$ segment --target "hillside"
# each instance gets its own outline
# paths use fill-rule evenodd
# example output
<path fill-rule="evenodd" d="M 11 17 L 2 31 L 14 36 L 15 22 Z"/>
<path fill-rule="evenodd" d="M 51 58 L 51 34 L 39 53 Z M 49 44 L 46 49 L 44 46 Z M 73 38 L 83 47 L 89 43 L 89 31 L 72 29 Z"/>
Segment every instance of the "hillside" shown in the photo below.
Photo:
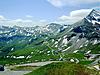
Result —
<path fill-rule="evenodd" d="M 91 64 L 94 65 L 99 64 L 100 58 L 99 60 L 100 53 L 99 49 L 100 49 L 100 12 L 96 10 L 92 10 L 88 16 L 76 23 L 71 25 L 61 25 L 53 23 L 47 25 L 43 27 L 39 27 L 37 26 L 32 28 L 14 27 L 7 27 L 3 26 L 1 27 L 0 40 L 0 61 L 1 64 L 18 64 L 34 62 L 45 61 L 70 61 L 72 60 L 77 63 L 82 63 L 87 65 Z"/>
<path fill-rule="evenodd" d="M 36 70 L 35 70 L 32 72 L 28 74 L 25 75 L 100 75 L 98 72 L 92 69 L 90 69 L 85 66 L 79 64 L 71 63 L 64 62 L 60 62 L 58 63 L 54 63 L 47 65 L 44 66 Z"/>

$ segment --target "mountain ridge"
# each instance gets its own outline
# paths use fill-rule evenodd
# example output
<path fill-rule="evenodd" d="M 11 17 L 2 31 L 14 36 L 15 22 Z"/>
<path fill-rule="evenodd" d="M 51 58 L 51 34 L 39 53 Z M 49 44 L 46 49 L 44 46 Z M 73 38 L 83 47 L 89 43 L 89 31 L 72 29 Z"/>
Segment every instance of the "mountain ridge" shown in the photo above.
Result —
<path fill-rule="evenodd" d="M 33 28 L 33 29 L 24 28 L 18 27 L 17 28 L 15 27 L 16 30 L 10 28 L 12 33 L 18 31 L 17 35 L 12 38 L 14 39 L 11 39 L 7 38 L 9 37 L 5 38 L 10 40 L 8 41 L 0 42 L 1 46 L 0 45 L 0 50 L 1 58 L 3 54 L 3 58 L 10 59 L 22 59 L 26 60 L 23 62 L 28 62 L 45 61 L 50 61 L 54 60 L 65 61 L 70 61 L 72 58 L 75 61 L 80 63 L 81 62 L 88 61 L 92 62 L 92 60 L 87 60 L 85 56 L 85 54 L 94 54 L 100 53 L 99 51 L 100 41 L 100 23 L 99 25 L 100 19 L 100 15 L 96 15 L 100 13 L 98 13 L 95 11 L 97 10 L 92 10 L 89 15 L 84 18 L 78 22 L 71 25 L 63 25 L 52 23 L 47 25 L 43 28 L 41 27 L 39 28 L 38 26 Z M 6 32 L 2 34 L 0 34 L 1 35 L 7 36 L 7 34 L 10 35 L 8 31 L 4 31 Z M 29 35 L 29 33 L 27 31 L 32 31 L 30 30 L 34 30 L 33 33 L 35 30 L 35 34 L 31 33 L 30 33 L 32 35 Z M 9 31 L 9 28 L 6 28 L 6 30 L 8 29 Z M 41 30 L 42 28 L 43 32 L 39 30 Z M 48 30 L 48 29 L 50 29 L 50 33 Z M 23 56 L 25 58 L 20 58 Z M 95 61 L 96 59 L 94 58 L 93 60 Z M 1 36 L 0 35 L 0 39 L 1 41 Z M 92 16 L 91 18 L 91 14 L 93 14 Z M 47 31 L 43 31 L 46 30 L 47 29 Z M 3 40 L 4 38 L 4 37 L 2 38 Z M 97 13 L 93 13 L 95 12 Z M 94 22 L 95 20 L 95 24 Z M 96 16 L 93 16 L 94 15 Z M 23 34 L 24 33 L 26 34 Z M 91 48 L 88 48 L 89 47 Z"/>

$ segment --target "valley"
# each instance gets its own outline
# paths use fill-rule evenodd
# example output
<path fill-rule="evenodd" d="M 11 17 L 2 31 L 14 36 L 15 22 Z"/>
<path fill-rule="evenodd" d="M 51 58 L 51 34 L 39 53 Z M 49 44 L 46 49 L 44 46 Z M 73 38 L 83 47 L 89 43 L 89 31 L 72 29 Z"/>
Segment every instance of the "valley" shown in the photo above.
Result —
<path fill-rule="evenodd" d="M 4 26 L 0 26 L 0 64 L 5 66 L 9 66 L 14 65 L 24 66 L 23 69 L 26 65 L 27 66 L 30 68 L 29 66 L 33 66 L 40 67 L 37 69 L 33 71 L 34 75 L 43 75 L 42 72 L 44 73 L 46 72 L 43 72 L 42 68 L 49 67 L 49 68 L 51 72 L 50 65 L 51 63 L 51 67 L 54 62 L 60 64 L 56 66 L 58 66 L 63 64 L 68 65 L 68 62 L 70 65 L 72 64 L 76 66 L 76 67 L 78 66 L 83 67 L 84 72 L 87 75 L 92 75 L 97 71 L 98 71 L 96 75 L 98 74 L 99 75 L 100 69 L 100 11 L 96 10 L 93 9 L 90 13 L 90 14 L 85 17 L 81 20 L 75 23 L 70 25 L 62 24 L 62 25 L 54 23 L 49 24 L 44 26 L 26 27 L 20 27 L 16 26 L 10 27 Z M 90 71 L 89 69 L 90 74 L 87 74 L 88 73 L 84 70 L 89 68 L 90 67 Z M 90 73 L 91 69 L 96 70 L 93 74 Z M 41 74 L 37 74 L 38 70 L 42 71 Z M 18 68 L 11 68 L 13 69 L 20 69 L 20 67 Z M 66 71 L 67 69 L 69 73 L 70 72 L 66 67 L 65 65 Z M 99 68 L 99 69 L 96 67 L 94 66 L 98 66 Z M 54 69 L 57 71 L 60 69 Z M 1 74 L 3 75 L 3 71 Z M 32 75 L 31 73 L 28 75 Z M 74 74 L 72 73 L 71 73 L 72 75 Z M 61 68 L 63 69 L 62 66 Z M 56 65 L 55 63 L 54 65 Z M 70 66 L 68 67 L 70 68 Z M 12 74 L 13 75 L 13 71 Z M 23 73 L 25 73 L 24 71 Z M 52 73 L 50 74 L 52 75 Z M 74 72 L 74 69 L 73 70 Z M 27 71 L 26 72 L 27 74 Z"/>

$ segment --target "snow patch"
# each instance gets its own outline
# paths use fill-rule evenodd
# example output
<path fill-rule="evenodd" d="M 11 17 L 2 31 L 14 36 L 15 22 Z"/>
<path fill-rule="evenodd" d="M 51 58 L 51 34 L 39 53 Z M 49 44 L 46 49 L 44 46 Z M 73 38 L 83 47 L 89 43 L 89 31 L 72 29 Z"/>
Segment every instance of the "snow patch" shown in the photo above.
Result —
<path fill-rule="evenodd" d="M 22 59 L 26 57 L 24 56 L 21 56 L 17 57 L 17 59 Z"/>
<path fill-rule="evenodd" d="M 74 59 L 70 59 L 70 62 L 74 62 Z"/>
<path fill-rule="evenodd" d="M 72 53 L 76 53 L 80 50 L 76 50 Z"/>
<path fill-rule="evenodd" d="M 92 44 L 97 44 L 98 43 L 97 39 L 93 41 L 95 42 Z"/>
<path fill-rule="evenodd" d="M 94 68 L 97 68 L 95 69 L 100 70 L 100 66 L 99 65 L 95 65 Z"/>
<path fill-rule="evenodd" d="M 86 54 L 88 54 L 92 51 L 90 49 Z"/>
<path fill-rule="evenodd" d="M 68 43 L 67 38 L 62 40 L 64 41 L 61 43 L 66 44 Z"/>

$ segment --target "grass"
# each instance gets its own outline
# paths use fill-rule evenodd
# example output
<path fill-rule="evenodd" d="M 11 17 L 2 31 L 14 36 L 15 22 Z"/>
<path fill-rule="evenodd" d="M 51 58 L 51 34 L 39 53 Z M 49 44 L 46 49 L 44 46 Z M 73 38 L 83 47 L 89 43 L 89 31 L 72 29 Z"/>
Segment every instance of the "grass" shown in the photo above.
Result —
<path fill-rule="evenodd" d="M 88 44 L 88 45 L 79 49 L 82 51 L 87 51 L 91 50 L 91 53 L 94 54 L 99 54 L 100 52 L 100 43 L 93 45 L 92 44 Z"/>
<path fill-rule="evenodd" d="M 73 63 L 63 62 L 55 62 L 57 63 L 53 63 L 40 67 L 40 68 L 35 70 L 32 72 L 28 74 L 24 74 L 27 75 L 100 75 L 98 72 L 92 69 L 90 69 L 80 64 Z"/>
<path fill-rule="evenodd" d="M 53 44 L 55 43 L 51 41 L 53 40 L 48 40 L 47 43 L 43 43 L 39 45 L 34 45 L 36 44 L 42 41 L 44 41 L 40 39 L 39 38 L 37 43 L 37 39 L 36 41 L 31 43 L 31 44 L 26 45 L 25 47 L 21 48 L 19 48 L 19 45 L 22 47 L 23 46 L 19 44 L 18 46 L 16 46 L 18 50 L 16 50 L 8 52 L 9 53 L 6 55 L 5 54 L 3 58 L 0 57 L 0 64 L 5 64 L 3 65 L 8 64 L 19 64 L 24 63 L 35 62 L 48 61 L 52 60 L 54 61 L 58 61 L 60 58 L 61 55 L 64 60 L 68 60 L 69 61 L 71 59 L 77 59 L 79 60 L 81 64 L 86 64 L 86 65 L 91 63 L 93 61 L 83 61 L 87 59 L 84 58 L 84 53 L 85 53 L 90 50 L 92 51 L 90 52 L 95 54 L 96 53 L 98 54 L 100 51 L 100 44 L 93 45 L 89 44 L 88 46 L 84 47 L 79 50 L 79 53 L 64 53 L 60 51 L 58 51 L 58 47 L 57 49 Z M 7 58 L 6 58 L 7 55 L 9 56 L 17 56 L 15 57 L 21 56 L 25 56 L 25 58 L 23 59 L 9 58 L 11 57 Z M 4 52 L 7 51 L 8 48 L 10 50 L 13 46 L 12 44 L 11 46 L 4 49 Z M 71 45 L 70 42 L 67 47 L 67 44 L 64 48 L 64 49 Z M 28 56 L 30 56 L 32 57 L 27 59 Z M 83 53 L 81 52 L 84 51 Z M 22 45 L 24 46 L 24 44 Z M 2 51 L 2 49 L 0 50 Z M 49 54 L 48 52 L 49 50 Z M 4 53 L 0 53 L 2 54 Z"/>
<path fill-rule="evenodd" d="M 84 54 L 80 53 L 69 53 L 71 54 L 67 54 L 66 53 L 65 58 L 78 58 L 76 59 L 80 60 L 84 59 Z"/>
<path fill-rule="evenodd" d="M 78 62 L 83 65 L 90 65 L 93 61 L 92 61 L 87 60 L 83 61 Z"/>
<path fill-rule="evenodd" d="M 13 66 L 15 67 L 10 67 L 10 70 L 17 71 L 29 71 L 34 70 L 40 67 L 36 66 Z"/>
<path fill-rule="evenodd" d="M 27 63 L 25 62 L 29 60 L 25 59 L 18 59 L 8 58 L 4 58 L 0 57 L 0 64 L 5 65 L 14 65 L 16 64 Z"/>

